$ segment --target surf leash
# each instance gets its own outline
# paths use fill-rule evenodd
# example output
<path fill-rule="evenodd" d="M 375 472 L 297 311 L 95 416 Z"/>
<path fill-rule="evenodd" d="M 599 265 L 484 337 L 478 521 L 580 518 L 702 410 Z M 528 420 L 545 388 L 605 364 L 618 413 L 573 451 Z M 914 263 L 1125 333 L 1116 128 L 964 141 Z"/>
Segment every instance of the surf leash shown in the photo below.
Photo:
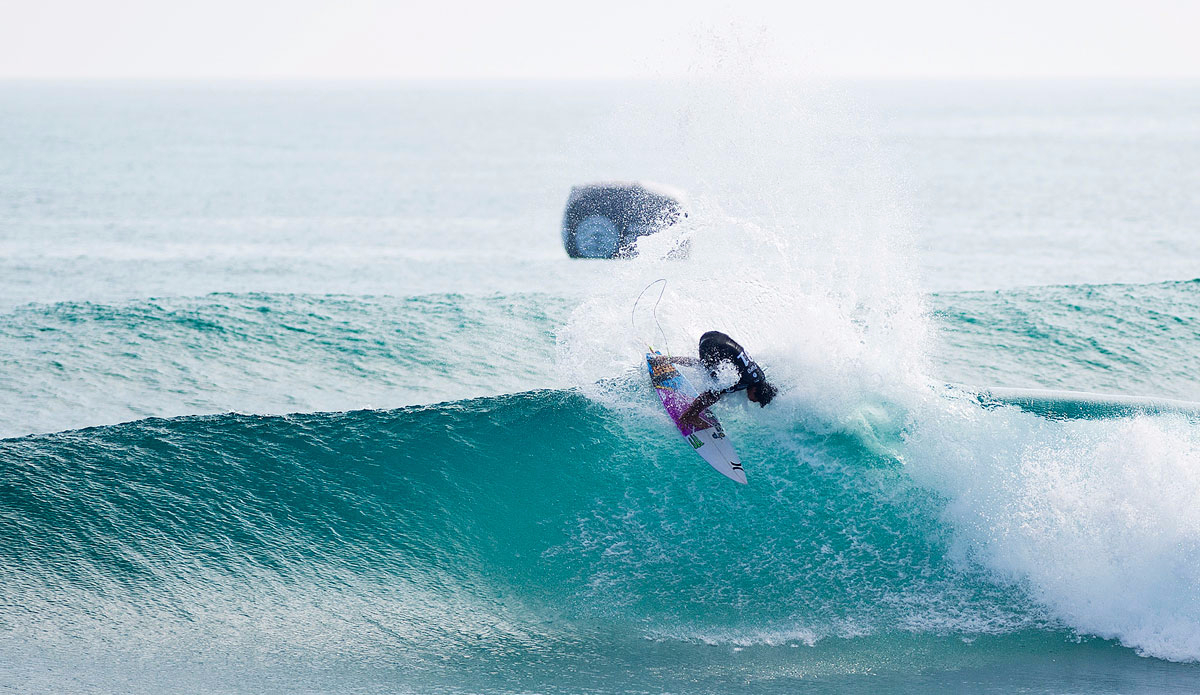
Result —
<path fill-rule="evenodd" d="M 672 356 L 667 343 L 667 337 L 656 315 L 657 308 L 664 294 L 667 281 L 666 278 L 660 278 L 651 282 L 640 292 L 632 306 L 631 313 L 631 327 L 636 336 L 638 332 L 635 321 L 637 307 L 646 292 L 655 285 L 661 283 L 661 287 L 657 298 L 652 309 L 652 316 L 660 334 L 663 336 L 663 343 L 668 357 Z M 639 338 L 647 347 L 652 352 L 656 352 L 649 341 Z"/>

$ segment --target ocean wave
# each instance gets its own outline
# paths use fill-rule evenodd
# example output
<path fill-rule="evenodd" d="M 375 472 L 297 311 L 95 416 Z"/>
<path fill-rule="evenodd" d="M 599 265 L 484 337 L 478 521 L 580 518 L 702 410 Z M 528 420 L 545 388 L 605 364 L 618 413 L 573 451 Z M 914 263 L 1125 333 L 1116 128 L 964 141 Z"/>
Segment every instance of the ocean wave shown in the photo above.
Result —
<path fill-rule="evenodd" d="M 1014 635 L 1025 631 L 1110 638 L 1150 655 L 1181 661 L 1200 660 L 1199 617 L 1192 608 L 1199 531 L 1190 502 L 1198 495 L 1195 422 L 1171 413 L 1075 421 L 1048 419 L 949 390 L 871 373 L 872 361 L 833 352 L 834 361 L 812 360 L 809 380 L 785 384 L 777 403 L 761 412 L 725 402 L 720 410 L 752 481 L 743 491 L 731 488 L 676 440 L 637 369 L 585 390 L 541 390 L 385 410 L 269 416 L 232 414 L 156 419 L 2 441 L 4 515 L 1 574 L 8 590 L 0 618 L 8 629 L 40 641 L 94 630 L 123 642 L 163 633 L 215 635 L 219 644 L 270 642 L 272 632 L 370 653 L 378 639 L 434 654 L 449 643 L 469 654 L 480 640 L 529 650 L 543 640 L 587 641 L 598 633 L 742 647 L 890 635 Z M 157 318 L 148 321 L 103 307 L 64 307 L 57 323 L 113 321 L 214 334 L 260 335 L 238 327 L 262 304 L 297 321 L 308 310 L 322 331 L 285 330 L 298 335 L 330 334 L 330 300 L 242 296 L 212 300 L 232 313 L 139 307 Z M 440 306 L 461 326 L 467 298 L 396 300 L 424 320 Z M 538 297 L 517 308 L 516 326 L 552 326 Z M 301 611 L 285 599 L 301 585 L 307 602 Z M 485 324 L 506 310 L 482 299 Z M 1165 294 L 1194 291 L 1185 283 L 1161 288 Z M 495 346 L 484 340 L 475 354 L 482 360 Z"/>
<path fill-rule="evenodd" d="M 939 378 L 960 383 L 1081 391 L 1200 400 L 1200 342 L 1197 338 L 1200 321 L 1200 280 L 1134 284 L 1039 286 L 1000 291 L 936 293 L 929 298 L 936 334 L 930 350 Z"/>
<path fill-rule="evenodd" d="M 572 300 L 541 294 L 458 295 L 440 294 L 405 297 L 247 293 L 149 299 L 115 304 L 80 302 L 26 305 L 0 314 L 0 396 L 5 406 L 0 414 L 0 436 L 53 431 L 152 417 L 231 412 L 277 413 L 396 406 L 450 400 L 558 385 L 553 363 L 553 328 Z"/>
<path fill-rule="evenodd" d="M 317 636 L 313 625 L 336 624 L 346 644 L 359 645 L 382 630 L 415 649 L 473 648 L 480 634 L 517 645 L 548 639 L 583 639 L 604 626 L 632 636 L 707 635 L 706 640 L 775 643 L 781 635 L 844 636 L 850 623 L 864 634 L 926 630 L 993 634 L 1052 623 L 1021 592 L 991 584 L 984 574 L 948 561 L 949 535 L 939 520 L 940 500 L 908 482 L 898 466 L 873 459 L 852 439 L 802 434 L 800 448 L 823 465 L 805 466 L 795 450 L 762 445 L 749 431 L 739 439 L 753 482 L 745 492 L 730 487 L 673 437 L 667 420 L 616 413 L 570 391 L 540 391 L 396 410 L 268 417 L 237 414 L 157 420 L 0 441 L 7 523 L 0 546 L 8 598 L 1 618 L 9 628 L 32 637 L 98 631 L 137 641 L 139 635 L 213 630 L 218 641 L 281 622 L 300 621 L 288 634 Z M 307 587 L 305 609 L 292 616 L 280 602 L 297 586 Z M 736 429 L 755 426 L 732 414 Z"/>

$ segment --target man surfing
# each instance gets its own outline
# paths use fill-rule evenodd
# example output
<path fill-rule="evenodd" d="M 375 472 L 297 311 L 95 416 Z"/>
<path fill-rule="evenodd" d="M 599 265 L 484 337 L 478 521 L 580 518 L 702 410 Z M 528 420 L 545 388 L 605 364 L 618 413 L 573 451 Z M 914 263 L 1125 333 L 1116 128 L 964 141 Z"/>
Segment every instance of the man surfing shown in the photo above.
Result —
<path fill-rule="evenodd" d="M 740 345 L 726 334 L 716 331 L 709 331 L 702 335 L 699 342 L 699 359 L 684 357 L 673 357 L 669 359 L 674 364 L 692 365 L 703 364 L 714 380 L 721 378 L 719 374 L 728 363 L 737 373 L 740 379 L 731 386 L 721 389 L 710 389 L 700 394 L 679 418 L 680 422 L 699 429 L 709 425 L 701 418 L 701 412 L 718 401 L 724 394 L 744 390 L 749 401 L 758 403 L 762 407 L 770 403 L 777 393 L 777 389 L 767 381 L 762 369 L 754 362 Z"/>

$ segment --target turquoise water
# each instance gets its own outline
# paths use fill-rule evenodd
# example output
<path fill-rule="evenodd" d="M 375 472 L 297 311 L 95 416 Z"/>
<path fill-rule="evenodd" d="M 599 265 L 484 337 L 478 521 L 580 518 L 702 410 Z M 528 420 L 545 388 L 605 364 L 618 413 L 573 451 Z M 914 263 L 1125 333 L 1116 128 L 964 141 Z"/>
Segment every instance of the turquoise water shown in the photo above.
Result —
<path fill-rule="evenodd" d="M 1182 83 L 806 86 L 760 98 L 764 84 L 721 89 L 616 85 L 0 85 L 0 372 L 0 688 L 17 692 L 1193 692 L 1200 673 L 1200 431 L 1189 411 L 1127 411 L 1083 398 L 1063 417 L 1062 390 L 1198 401 L 1200 290 L 1195 274 L 1200 88 Z M 644 339 L 683 355 L 711 327 L 741 338 L 783 391 L 768 409 L 724 401 L 716 407 L 747 468 L 749 486 L 732 486 L 676 440 L 641 372 Z M 557 216 L 573 182 L 618 177 L 660 179 L 689 190 L 691 260 L 660 260 L 672 239 L 649 239 L 631 263 L 570 262 L 560 248 Z M 1039 389 L 1019 407 L 979 400 L 980 389 Z M 657 277 L 669 280 L 656 318 L 632 299 Z"/>

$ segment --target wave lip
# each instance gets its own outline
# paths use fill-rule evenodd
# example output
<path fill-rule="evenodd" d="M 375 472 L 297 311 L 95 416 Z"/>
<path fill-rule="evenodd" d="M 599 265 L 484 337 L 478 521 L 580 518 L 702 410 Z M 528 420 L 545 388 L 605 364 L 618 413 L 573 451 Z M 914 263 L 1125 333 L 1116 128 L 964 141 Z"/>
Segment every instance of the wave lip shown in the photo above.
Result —
<path fill-rule="evenodd" d="M 1175 399 L 1059 390 L 992 387 L 977 392 L 978 399 L 985 407 L 999 405 L 1010 405 L 1041 416 L 1051 418 L 1084 419 L 1128 417 L 1142 415 L 1155 415 L 1178 414 L 1200 419 L 1200 403 Z"/>

